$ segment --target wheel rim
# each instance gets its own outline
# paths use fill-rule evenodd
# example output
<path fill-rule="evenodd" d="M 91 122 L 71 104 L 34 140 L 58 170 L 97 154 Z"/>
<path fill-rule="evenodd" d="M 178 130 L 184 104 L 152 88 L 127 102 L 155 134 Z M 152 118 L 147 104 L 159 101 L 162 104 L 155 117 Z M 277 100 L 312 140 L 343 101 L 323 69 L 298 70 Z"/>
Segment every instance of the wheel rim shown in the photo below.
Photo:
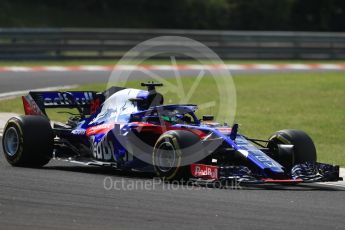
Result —
<path fill-rule="evenodd" d="M 6 132 L 4 138 L 4 144 L 5 150 L 7 155 L 12 156 L 14 156 L 18 150 L 19 146 L 19 136 L 17 131 L 14 127 L 10 127 Z"/>
<path fill-rule="evenodd" d="M 158 149 L 156 155 L 157 162 L 158 164 L 156 166 L 159 170 L 163 172 L 167 172 L 173 168 L 177 166 L 175 166 L 176 158 L 176 152 L 174 146 L 169 142 L 162 142 L 158 147 Z"/>

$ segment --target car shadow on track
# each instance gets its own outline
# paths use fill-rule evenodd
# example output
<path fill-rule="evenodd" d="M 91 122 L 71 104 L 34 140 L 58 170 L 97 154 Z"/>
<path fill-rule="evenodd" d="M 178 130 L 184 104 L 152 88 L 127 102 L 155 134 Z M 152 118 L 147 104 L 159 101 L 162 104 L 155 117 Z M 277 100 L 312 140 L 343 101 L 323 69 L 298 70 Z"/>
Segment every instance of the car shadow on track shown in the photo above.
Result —
<path fill-rule="evenodd" d="M 135 179 L 133 178 L 140 179 L 151 179 L 155 176 L 154 175 L 153 173 L 142 172 L 126 171 L 122 171 L 112 168 L 105 168 L 94 166 L 82 166 L 76 165 L 78 166 L 50 166 L 44 167 L 44 169 L 53 170 L 57 170 L 73 172 L 101 175 L 110 176 L 117 176 L 126 178 L 130 178 Z"/>
<path fill-rule="evenodd" d="M 242 186 L 242 189 L 250 190 L 252 189 L 271 190 L 275 190 L 280 191 L 278 190 L 285 191 L 324 191 L 340 191 L 345 192 L 345 188 L 342 188 L 333 186 L 317 184 L 313 184 L 307 183 L 309 184 L 289 185 L 272 184 L 254 185 L 248 185 Z"/>
<path fill-rule="evenodd" d="M 189 182 L 170 182 L 166 181 L 163 183 L 172 183 L 180 185 L 182 189 L 182 187 L 187 185 L 190 186 L 198 186 L 226 190 L 260 190 L 295 191 L 340 191 L 345 192 L 345 188 L 342 188 L 333 186 L 317 184 L 307 184 L 291 185 L 269 184 L 263 184 L 255 185 L 251 184 L 249 185 L 243 184 L 239 184 L 235 187 L 231 186 L 220 188 L 216 186 L 200 184 L 192 184 Z M 65 166 L 57 165 L 44 167 L 42 170 L 56 170 L 72 172 L 81 173 L 100 175 L 109 176 L 121 177 L 125 179 L 136 179 L 151 180 L 155 178 L 155 173 L 138 172 L 128 171 L 123 171 L 117 170 L 113 168 L 102 168 L 94 166 L 73 166 L 67 165 Z"/>

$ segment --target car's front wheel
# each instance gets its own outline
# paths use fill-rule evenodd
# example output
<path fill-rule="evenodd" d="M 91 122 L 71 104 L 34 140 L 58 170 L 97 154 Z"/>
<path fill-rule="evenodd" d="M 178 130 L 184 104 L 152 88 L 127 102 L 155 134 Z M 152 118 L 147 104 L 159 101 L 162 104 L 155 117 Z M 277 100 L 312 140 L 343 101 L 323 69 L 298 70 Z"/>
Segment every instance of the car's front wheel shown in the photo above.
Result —
<path fill-rule="evenodd" d="M 284 166 L 291 167 L 294 165 L 308 162 L 311 163 L 315 163 L 317 159 L 316 150 L 315 146 L 311 138 L 304 131 L 298 130 L 291 130 L 287 129 L 278 131 L 269 138 L 269 141 L 267 146 L 273 156 L 278 162 L 283 164 Z M 279 145 L 291 145 L 291 151 L 285 154 L 290 154 L 291 156 L 287 158 L 282 155 L 280 149 Z"/>
<path fill-rule="evenodd" d="M 17 117 L 12 117 L 7 123 L 4 130 L 2 141 L 3 151 L 6 158 L 9 163 L 14 166 L 33 167 L 41 167 L 47 164 L 52 157 L 54 136 L 49 120 L 47 118 L 39 116 L 19 116 Z"/>
<path fill-rule="evenodd" d="M 176 130 L 172 131 L 169 131 L 161 135 L 155 144 L 152 156 L 152 163 L 155 171 L 158 176 L 163 179 L 168 180 L 175 180 L 186 179 L 190 177 L 190 171 L 189 164 L 194 163 L 192 159 L 205 155 L 199 137 L 193 133 L 188 131 L 182 130 Z"/>

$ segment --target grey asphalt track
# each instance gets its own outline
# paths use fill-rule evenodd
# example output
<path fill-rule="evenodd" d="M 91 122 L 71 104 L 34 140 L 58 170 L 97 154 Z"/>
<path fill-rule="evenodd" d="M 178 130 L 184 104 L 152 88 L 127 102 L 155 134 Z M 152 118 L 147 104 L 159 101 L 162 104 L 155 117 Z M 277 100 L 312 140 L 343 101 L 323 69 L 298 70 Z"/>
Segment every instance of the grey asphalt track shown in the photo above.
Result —
<path fill-rule="evenodd" d="M 110 75 L 110 72 L 89 72 L 85 71 L 85 72 L 79 71 L 81 72 L 6 72 L 0 73 L 0 93 L 24 90 L 29 89 L 33 89 L 49 87 L 67 85 L 82 84 L 99 83 L 106 82 Z"/>
<path fill-rule="evenodd" d="M 296 229 L 344 229 L 345 223 L 345 191 L 340 188 L 317 185 L 313 186 L 275 187 L 256 188 L 252 187 L 244 187 L 236 190 L 194 187 L 187 187 L 182 185 L 158 184 L 152 185 L 152 176 L 133 173 L 127 174 L 99 168 L 77 166 L 67 163 L 54 160 L 42 169 L 16 168 L 9 165 L 4 158 L 1 146 L 0 165 L 0 229 L 150 229 Z M 111 185 L 111 181 L 117 181 L 113 189 L 108 190 Z M 131 190 L 133 184 L 137 184 L 137 189 Z M 103 186 L 106 178 L 106 188 Z"/>
<path fill-rule="evenodd" d="M 101 83 L 106 83 L 111 73 L 110 71 L 68 71 L 64 72 L 54 71 L 48 71 L 46 72 L 0 72 L 0 93 L 25 90 L 66 85 L 84 84 Z M 234 76 L 246 74 L 260 74 L 271 73 L 308 72 L 306 71 L 324 72 L 324 70 L 275 70 L 234 70 L 230 72 Z M 172 70 L 152 70 L 153 73 L 164 78 L 175 76 L 175 72 Z M 148 75 L 141 71 L 133 71 L 130 76 L 130 79 L 147 79 Z M 185 76 L 198 76 L 201 70 L 179 70 L 180 75 Z M 209 72 L 205 71 L 206 76 Z"/>

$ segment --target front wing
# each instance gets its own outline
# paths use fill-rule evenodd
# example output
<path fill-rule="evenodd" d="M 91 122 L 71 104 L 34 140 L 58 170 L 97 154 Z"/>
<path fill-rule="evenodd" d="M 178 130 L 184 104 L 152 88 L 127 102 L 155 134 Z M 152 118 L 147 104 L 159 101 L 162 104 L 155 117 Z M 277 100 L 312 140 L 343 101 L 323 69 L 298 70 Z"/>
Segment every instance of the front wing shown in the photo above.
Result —
<path fill-rule="evenodd" d="M 287 173 L 282 178 L 281 174 L 278 178 L 268 178 L 262 175 L 257 175 L 252 173 L 250 169 L 244 166 L 220 166 L 200 164 L 193 164 L 190 166 L 192 178 L 192 180 L 201 182 L 226 184 L 231 183 L 256 184 L 272 183 L 277 184 L 290 184 L 305 183 L 339 181 L 344 179 L 339 176 L 339 166 L 335 166 L 327 164 L 319 163 L 306 163 L 295 165 L 291 170 L 291 172 Z"/>

